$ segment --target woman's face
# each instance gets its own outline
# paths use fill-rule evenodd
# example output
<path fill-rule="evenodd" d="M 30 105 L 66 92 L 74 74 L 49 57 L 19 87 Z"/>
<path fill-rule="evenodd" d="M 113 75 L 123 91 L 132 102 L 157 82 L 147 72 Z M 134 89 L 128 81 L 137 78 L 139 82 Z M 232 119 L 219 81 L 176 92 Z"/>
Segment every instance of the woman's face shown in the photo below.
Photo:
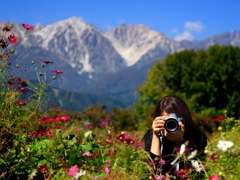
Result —
<path fill-rule="evenodd" d="M 166 116 L 164 117 L 170 116 L 168 115 L 170 114 L 165 111 L 164 110 L 161 114 L 161 116 Z"/>

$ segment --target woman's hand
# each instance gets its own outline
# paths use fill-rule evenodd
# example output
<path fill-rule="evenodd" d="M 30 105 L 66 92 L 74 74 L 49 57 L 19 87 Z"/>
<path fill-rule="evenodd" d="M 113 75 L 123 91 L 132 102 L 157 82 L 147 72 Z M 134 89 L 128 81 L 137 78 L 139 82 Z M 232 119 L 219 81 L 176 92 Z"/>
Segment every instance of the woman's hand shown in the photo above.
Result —
<path fill-rule="evenodd" d="M 164 116 L 158 116 L 160 117 L 156 117 L 153 121 L 152 126 L 153 131 L 153 135 L 159 136 L 159 132 L 163 130 L 164 130 L 164 119 L 163 121 Z"/>
<path fill-rule="evenodd" d="M 181 121 L 179 124 L 181 128 L 181 129 L 174 132 L 170 132 L 170 133 L 165 130 L 165 134 L 166 138 L 170 140 L 170 141 L 177 142 L 182 142 L 184 138 L 183 137 L 185 128 L 183 123 Z"/>

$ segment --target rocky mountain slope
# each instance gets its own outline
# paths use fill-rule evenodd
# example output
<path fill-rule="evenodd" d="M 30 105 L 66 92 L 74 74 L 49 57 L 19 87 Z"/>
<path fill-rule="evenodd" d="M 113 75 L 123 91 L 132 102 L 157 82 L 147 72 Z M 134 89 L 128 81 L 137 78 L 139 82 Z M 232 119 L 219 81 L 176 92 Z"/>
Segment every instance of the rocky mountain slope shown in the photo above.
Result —
<path fill-rule="evenodd" d="M 19 36 L 20 41 L 16 49 L 16 57 L 12 61 L 19 64 L 20 68 L 27 69 L 29 79 L 36 79 L 35 67 L 30 63 L 34 60 L 38 66 L 38 71 L 41 71 L 41 62 L 45 60 L 51 61 L 54 63 L 48 66 L 49 70 L 48 74 L 49 78 L 53 75 L 50 70 L 59 70 L 64 72 L 64 75 L 59 76 L 54 86 L 68 91 L 107 96 L 122 102 L 130 106 L 137 99 L 136 91 L 139 86 L 147 78 L 147 72 L 154 62 L 161 60 L 167 55 L 179 51 L 186 49 L 205 49 L 214 44 L 240 46 L 240 31 L 227 32 L 199 41 L 176 41 L 167 37 L 162 33 L 153 30 L 143 24 L 137 25 L 126 24 L 115 27 L 108 32 L 104 32 L 93 25 L 85 22 L 76 17 L 71 18 L 45 26 L 36 26 L 34 31 L 28 31 L 26 36 L 24 29 L 20 25 L 16 25 L 15 34 Z M 8 23 L 0 23 L 1 27 Z"/>

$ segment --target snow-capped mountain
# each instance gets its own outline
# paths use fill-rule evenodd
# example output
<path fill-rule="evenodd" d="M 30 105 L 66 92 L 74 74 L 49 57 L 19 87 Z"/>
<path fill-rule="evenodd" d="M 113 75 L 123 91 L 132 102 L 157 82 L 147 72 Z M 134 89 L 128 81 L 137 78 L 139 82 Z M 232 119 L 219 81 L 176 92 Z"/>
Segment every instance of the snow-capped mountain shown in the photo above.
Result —
<path fill-rule="evenodd" d="M 62 59 L 70 65 L 78 74 L 89 73 L 89 77 L 94 74 L 103 75 L 116 72 L 127 66 L 126 65 L 126 62 L 118 53 L 114 48 L 111 43 L 108 39 L 104 37 L 103 32 L 97 28 L 92 25 L 86 23 L 76 17 L 73 17 L 68 19 L 49 25 L 45 27 L 36 28 L 28 39 L 31 42 L 24 41 L 23 44 L 25 46 L 31 44 L 36 44 L 42 49 Z"/>
<path fill-rule="evenodd" d="M 140 25 L 121 25 L 109 31 L 105 35 L 112 43 L 115 48 L 121 56 L 125 58 L 128 66 L 131 66 L 142 60 L 146 61 L 148 63 L 157 56 L 162 57 L 168 54 L 175 52 L 181 48 L 180 43 L 170 39 L 166 37 L 163 33 L 154 31 L 142 24 Z"/>
<path fill-rule="evenodd" d="M 163 59 L 166 55 L 186 49 L 205 49 L 214 44 L 240 46 L 240 31 L 227 32 L 199 41 L 188 41 L 186 40 L 178 42 L 165 36 L 163 33 L 155 31 L 144 25 L 121 25 L 114 28 L 108 32 L 104 32 L 93 25 L 87 23 L 76 17 L 74 17 L 45 26 L 35 26 L 35 31 L 27 31 L 16 23 L 14 34 L 19 37 L 19 43 L 16 49 L 16 54 L 20 67 L 26 67 L 29 71 L 31 79 L 35 74 L 34 69 L 31 65 L 31 61 L 40 62 L 44 60 L 52 61 L 50 68 L 64 71 L 64 76 L 59 76 L 57 81 L 54 85 L 59 88 L 74 91 L 79 91 L 107 96 L 112 95 L 112 98 L 127 96 L 129 100 L 133 101 L 136 96 L 136 91 L 139 85 L 145 80 L 148 70 L 155 61 Z M 10 23 L 0 23 L 1 28 L 4 24 Z M 128 84 L 129 81 L 137 83 Z"/>

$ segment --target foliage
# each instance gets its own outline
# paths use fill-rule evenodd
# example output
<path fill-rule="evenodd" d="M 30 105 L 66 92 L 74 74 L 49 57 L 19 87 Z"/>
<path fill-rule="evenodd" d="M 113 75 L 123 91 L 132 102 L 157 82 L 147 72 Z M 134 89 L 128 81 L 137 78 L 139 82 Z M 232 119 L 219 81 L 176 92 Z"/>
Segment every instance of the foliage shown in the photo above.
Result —
<path fill-rule="evenodd" d="M 173 155 L 176 159 L 174 168 L 180 162 L 186 162 L 189 166 L 184 169 L 176 170 L 173 175 L 165 174 L 159 175 L 165 162 L 161 159 L 150 160 L 149 156 L 144 150 L 144 144 L 141 140 L 143 134 L 139 132 L 139 121 L 133 110 L 129 109 L 121 109 L 115 108 L 109 113 L 105 105 L 94 105 L 87 108 L 82 112 L 68 111 L 63 111 L 58 107 L 48 107 L 46 102 L 49 99 L 45 89 L 52 84 L 62 72 L 57 70 L 51 70 L 55 74 L 50 81 L 46 76 L 47 68 L 52 62 L 48 61 L 42 61 L 40 73 L 33 60 L 29 65 L 34 66 L 38 80 L 38 84 L 33 84 L 20 76 L 13 75 L 14 71 L 21 72 L 19 66 L 14 64 L 14 51 L 7 43 L 17 44 L 19 40 L 14 34 L 6 36 L 14 25 L 3 27 L 3 34 L 0 40 L 1 52 L 0 50 L 1 70 L 0 74 L 2 85 L 0 91 L 0 164 L 0 179 L 36 179 L 41 180 L 76 179 L 137 179 L 172 179 L 181 178 L 196 179 L 199 175 L 207 179 L 235 179 L 239 177 L 239 160 L 240 148 L 236 134 L 240 131 L 239 120 L 223 116 L 213 119 L 213 123 L 218 127 L 220 137 L 213 139 L 205 151 L 207 157 L 206 161 L 192 160 L 196 153 L 186 151 L 188 143 L 182 144 L 179 153 Z M 34 29 L 31 25 L 22 24 L 27 32 Z M 160 163 L 159 169 L 155 169 L 155 163 Z M 164 83 L 161 81 L 160 85 L 164 88 Z M 152 90 L 158 92 L 158 87 Z M 158 78 L 153 78 L 156 83 Z M 163 70 L 163 66 L 158 66 Z M 148 101 L 149 105 L 152 103 Z"/>
<path fill-rule="evenodd" d="M 218 133 L 216 133 L 214 137 L 206 148 L 205 152 L 207 155 L 206 168 L 205 166 L 206 172 L 209 176 L 217 175 L 220 179 L 237 179 L 240 175 L 240 170 L 239 172 L 240 166 L 239 156 L 240 154 L 240 145 L 237 134 L 239 134 L 240 130 L 240 121 L 233 118 L 223 116 L 218 119 L 217 120 L 218 129 Z"/>
<path fill-rule="evenodd" d="M 136 112 L 142 116 L 147 116 L 152 110 L 161 98 L 167 95 L 176 95 L 184 99 L 187 103 L 197 121 L 199 126 L 212 126 L 210 121 L 212 117 L 216 117 L 220 114 L 223 114 L 226 109 L 228 115 L 232 117 L 239 118 L 240 116 L 240 85 L 239 87 L 240 79 L 239 71 L 240 67 L 240 51 L 239 47 L 214 45 L 209 47 L 206 51 L 202 50 L 186 50 L 169 55 L 162 61 L 156 62 L 154 66 L 150 69 L 147 81 L 138 89 L 139 97 L 138 101 L 135 105 Z M 206 121 L 201 121 L 201 117 L 211 117 L 204 120 Z"/>

